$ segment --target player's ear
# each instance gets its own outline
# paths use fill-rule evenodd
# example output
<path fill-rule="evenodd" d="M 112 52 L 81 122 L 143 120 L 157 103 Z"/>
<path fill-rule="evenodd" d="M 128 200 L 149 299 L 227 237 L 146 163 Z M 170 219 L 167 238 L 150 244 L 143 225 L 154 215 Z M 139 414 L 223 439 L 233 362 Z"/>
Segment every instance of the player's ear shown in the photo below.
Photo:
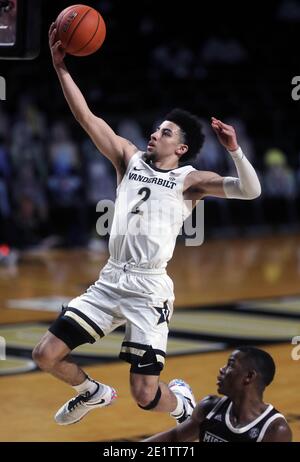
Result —
<path fill-rule="evenodd" d="M 245 377 L 244 382 L 245 380 L 245 384 L 249 384 L 255 381 L 257 377 L 257 372 L 253 369 L 248 371 L 246 376 Z"/>
<path fill-rule="evenodd" d="M 177 154 L 181 156 L 185 154 L 188 150 L 188 146 L 185 144 L 180 144 L 178 148 L 176 150 L 176 154 Z"/>

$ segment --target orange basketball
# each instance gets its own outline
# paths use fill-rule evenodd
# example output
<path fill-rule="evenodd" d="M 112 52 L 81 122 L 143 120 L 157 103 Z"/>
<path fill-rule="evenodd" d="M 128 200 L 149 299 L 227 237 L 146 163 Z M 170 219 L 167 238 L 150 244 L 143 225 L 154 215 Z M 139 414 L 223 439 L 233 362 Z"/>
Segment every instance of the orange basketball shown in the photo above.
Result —
<path fill-rule="evenodd" d="M 97 51 L 103 43 L 106 35 L 106 28 L 105 23 L 100 13 L 93 8 L 89 6 L 79 4 L 70 6 L 63 10 L 58 16 L 56 20 L 56 27 L 57 31 L 56 35 L 56 39 L 62 41 L 62 46 L 68 54 L 76 56 L 87 56 Z"/>

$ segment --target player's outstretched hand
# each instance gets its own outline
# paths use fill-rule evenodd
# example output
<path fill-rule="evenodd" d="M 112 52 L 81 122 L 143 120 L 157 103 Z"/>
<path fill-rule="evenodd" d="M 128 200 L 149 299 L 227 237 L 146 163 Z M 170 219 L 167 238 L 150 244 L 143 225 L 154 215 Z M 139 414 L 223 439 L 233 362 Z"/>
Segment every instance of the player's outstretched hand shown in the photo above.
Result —
<path fill-rule="evenodd" d="M 232 151 L 237 150 L 239 146 L 238 145 L 237 139 L 234 127 L 233 127 L 222 122 L 214 117 L 212 117 L 211 120 L 211 125 L 218 138 L 220 142 L 227 150 Z"/>
<path fill-rule="evenodd" d="M 65 52 L 61 45 L 61 41 L 56 41 L 56 24 L 52 23 L 49 29 L 49 34 L 48 32 L 49 38 L 49 45 L 51 52 L 53 64 L 55 66 L 62 64 L 65 57 Z"/>

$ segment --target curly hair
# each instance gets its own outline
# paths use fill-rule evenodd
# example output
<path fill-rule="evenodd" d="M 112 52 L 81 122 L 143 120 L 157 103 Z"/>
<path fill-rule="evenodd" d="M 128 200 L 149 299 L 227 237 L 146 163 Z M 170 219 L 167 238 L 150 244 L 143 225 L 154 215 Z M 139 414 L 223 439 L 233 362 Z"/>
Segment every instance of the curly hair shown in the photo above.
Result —
<path fill-rule="evenodd" d="M 183 143 L 188 146 L 188 150 L 182 157 L 180 161 L 183 162 L 190 162 L 195 159 L 197 155 L 201 149 L 203 145 L 205 137 L 202 131 L 202 125 L 200 119 L 196 116 L 187 111 L 179 108 L 175 108 L 164 117 L 164 119 L 174 123 L 179 126 L 181 132 Z"/>

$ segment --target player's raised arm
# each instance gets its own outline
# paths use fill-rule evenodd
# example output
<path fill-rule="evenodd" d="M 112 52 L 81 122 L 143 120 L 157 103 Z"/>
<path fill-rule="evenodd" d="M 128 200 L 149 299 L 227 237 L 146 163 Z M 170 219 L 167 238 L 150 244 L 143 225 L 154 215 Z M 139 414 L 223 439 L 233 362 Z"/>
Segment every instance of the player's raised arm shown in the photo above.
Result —
<path fill-rule="evenodd" d="M 127 164 L 131 156 L 137 151 L 136 147 L 123 138 L 118 136 L 104 120 L 94 115 L 89 108 L 84 97 L 68 71 L 64 63 L 65 53 L 61 46 L 61 42 L 56 40 L 56 26 L 53 22 L 49 30 L 49 44 L 51 52 L 53 64 L 58 76 L 64 95 L 75 118 L 88 134 L 98 148 L 113 164 L 118 172 L 122 172 Z"/>
<path fill-rule="evenodd" d="M 191 187 L 190 185 L 191 196 L 195 199 L 200 199 L 206 196 L 214 196 L 223 198 L 251 200 L 257 198 L 261 193 L 261 186 L 257 175 L 253 167 L 244 154 L 238 144 L 234 127 L 228 125 L 213 117 L 211 121 L 211 125 L 221 144 L 226 148 L 235 164 L 238 173 L 238 177 L 223 177 L 214 172 L 200 171 L 191 173 Z"/>

